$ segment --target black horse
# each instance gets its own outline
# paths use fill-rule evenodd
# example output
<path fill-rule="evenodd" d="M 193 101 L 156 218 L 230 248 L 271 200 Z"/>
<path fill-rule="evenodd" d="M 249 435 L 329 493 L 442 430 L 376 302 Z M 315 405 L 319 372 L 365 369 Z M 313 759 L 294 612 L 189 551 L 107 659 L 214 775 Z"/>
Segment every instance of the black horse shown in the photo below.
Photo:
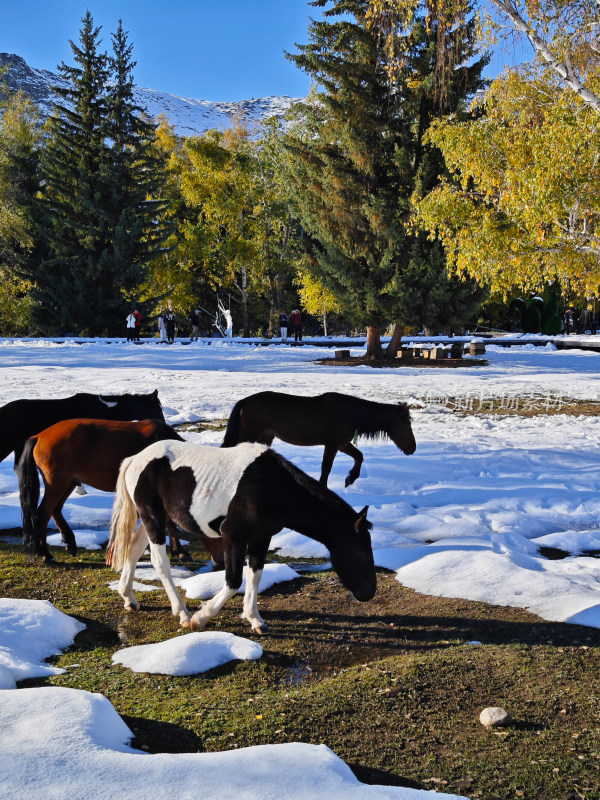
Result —
<path fill-rule="evenodd" d="M 39 433 L 55 423 L 68 419 L 81 418 L 128 421 L 148 419 L 156 419 L 165 421 L 157 390 L 149 394 L 99 395 L 79 393 L 67 398 L 55 399 L 22 399 L 10 402 L 0 408 L 0 462 L 9 456 L 12 450 L 15 454 L 15 465 L 19 462 L 24 445 L 28 438 Z"/>
<path fill-rule="evenodd" d="M 331 392 L 312 397 L 295 396 L 271 391 L 264 391 L 249 396 L 237 402 L 230 415 L 222 447 L 230 447 L 244 441 L 259 442 L 270 446 L 275 437 L 294 445 L 324 445 L 320 482 L 325 486 L 338 450 L 353 458 L 354 464 L 344 483 L 348 487 L 359 477 L 363 455 L 353 443 L 358 437 L 375 438 L 387 435 L 407 456 L 415 452 L 416 444 L 412 429 L 409 409 L 406 404 L 387 404 L 362 399 L 339 393 Z"/>
<path fill-rule="evenodd" d="M 284 527 L 289 527 L 324 544 L 329 550 L 333 567 L 343 583 L 359 601 L 369 601 L 376 592 L 376 577 L 370 536 L 371 524 L 366 517 L 368 506 L 357 512 L 337 495 L 317 482 L 274 451 L 259 444 L 244 443 L 234 448 L 224 449 L 174 441 L 161 441 L 123 461 L 119 475 L 111 524 L 108 563 L 122 573 L 118 588 L 126 610 L 136 610 L 139 605 L 132 591 L 133 579 L 138 559 L 149 541 L 152 562 L 170 600 L 173 614 L 178 616 L 183 627 L 202 628 L 238 590 L 242 584 L 244 563 L 248 564 L 243 616 L 257 633 L 268 629 L 257 608 L 257 592 L 271 538 Z M 168 519 L 190 534 L 222 539 L 225 567 L 225 586 L 191 618 L 172 580 L 165 544 L 165 524 Z M 138 514 L 143 524 L 136 529 Z"/>

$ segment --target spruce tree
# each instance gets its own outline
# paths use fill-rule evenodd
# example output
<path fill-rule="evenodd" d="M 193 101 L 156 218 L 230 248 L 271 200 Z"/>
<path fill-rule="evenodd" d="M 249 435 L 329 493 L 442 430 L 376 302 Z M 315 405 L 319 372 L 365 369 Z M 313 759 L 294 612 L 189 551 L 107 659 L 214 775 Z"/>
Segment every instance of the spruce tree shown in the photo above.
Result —
<path fill-rule="evenodd" d="M 113 277 L 101 268 L 110 236 L 108 205 L 111 190 L 109 149 L 106 143 L 106 102 L 105 89 L 109 74 L 106 55 L 99 52 L 99 28 L 95 28 L 91 14 L 87 12 L 83 18 L 79 44 L 70 41 L 76 66 L 59 65 L 59 70 L 67 85 L 54 87 L 62 102 L 56 106 L 55 113 L 48 121 L 48 135 L 42 155 L 44 230 L 48 254 L 35 274 L 39 322 L 44 330 L 68 330 L 77 333 L 84 329 L 93 335 L 106 327 L 105 309 L 113 307 L 119 289 L 113 283 Z"/>
<path fill-rule="evenodd" d="M 443 98 L 435 97 L 435 35 L 417 18 L 403 46 L 403 57 L 391 70 L 382 37 L 367 22 L 368 0 L 314 0 L 313 6 L 325 8 L 323 20 L 310 22 L 309 42 L 288 57 L 312 78 L 318 90 L 299 109 L 301 123 L 288 139 L 292 165 L 290 176 L 299 217 L 314 245 L 313 255 L 316 275 L 338 298 L 346 314 L 357 324 L 368 327 L 367 355 L 381 356 L 380 332 L 393 322 L 400 332 L 405 325 L 432 325 L 452 304 L 451 297 L 458 284 L 448 280 L 441 248 L 410 231 L 411 199 L 416 189 L 429 191 L 442 164 L 422 140 L 432 117 L 459 109 L 467 96 L 477 88 L 485 61 L 452 70 Z M 461 64 L 472 55 L 470 28 L 466 22 L 462 46 L 452 54 L 454 66 Z M 395 338 L 390 349 L 398 347 Z"/>
<path fill-rule="evenodd" d="M 108 88 L 107 107 L 107 133 L 111 146 L 112 190 L 109 205 L 111 236 L 111 246 L 105 256 L 107 269 L 117 277 L 122 292 L 132 300 L 145 274 L 148 263 L 159 254 L 170 229 L 165 220 L 166 203 L 160 197 L 165 181 L 166 163 L 155 143 L 157 125 L 144 117 L 144 109 L 136 103 L 134 95 L 132 47 L 120 20 L 117 31 L 113 36 L 113 55 L 109 57 L 112 81 Z"/>
<path fill-rule="evenodd" d="M 66 83 L 54 88 L 61 100 L 50 119 L 42 159 L 43 196 L 41 204 L 46 255 L 33 274 L 36 284 L 37 315 L 42 329 L 97 335 L 121 331 L 128 307 L 143 279 L 148 261 L 156 255 L 165 235 L 163 223 L 164 204 L 152 199 L 160 190 L 162 171 L 157 152 L 152 146 L 155 126 L 142 119 L 142 110 L 134 103 L 131 50 L 121 24 L 113 38 L 114 55 L 110 58 L 100 50 L 100 28 L 96 28 L 88 11 L 82 20 L 79 43 L 70 42 L 75 66 L 60 65 L 59 70 Z"/>

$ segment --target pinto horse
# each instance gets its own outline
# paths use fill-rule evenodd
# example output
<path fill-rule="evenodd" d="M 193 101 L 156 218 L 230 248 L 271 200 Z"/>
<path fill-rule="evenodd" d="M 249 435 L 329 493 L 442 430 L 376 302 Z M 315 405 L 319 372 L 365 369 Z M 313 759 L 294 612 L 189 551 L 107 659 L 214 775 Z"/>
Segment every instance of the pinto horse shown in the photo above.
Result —
<path fill-rule="evenodd" d="M 359 601 L 369 601 L 376 592 L 376 579 L 370 534 L 371 524 L 366 517 L 368 506 L 357 513 L 341 498 L 263 444 L 247 443 L 228 449 L 168 441 L 153 444 L 137 455 L 123 461 L 119 476 L 112 519 L 107 563 L 121 573 L 118 590 L 126 610 L 137 610 L 139 605 L 132 592 L 133 577 L 138 559 L 149 541 L 152 562 L 169 598 L 173 615 L 179 616 L 181 626 L 200 630 L 238 590 L 242 583 L 244 564 L 247 558 L 248 570 L 242 617 L 248 621 L 255 632 L 261 633 L 269 629 L 257 610 L 257 592 L 271 538 L 284 527 L 289 527 L 324 544 L 330 552 L 332 565 L 343 583 Z M 225 564 L 225 585 L 219 592 L 191 617 L 173 583 L 165 543 L 165 523 L 169 518 L 187 533 L 222 538 Z M 136 530 L 138 514 L 143 524 Z"/>
<path fill-rule="evenodd" d="M 75 535 L 62 514 L 63 504 L 78 484 L 85 483 L 101 491 L 115 492 L 121 460 L 137 453 L 156 441 L 169 440 L 183 441 L 182 437 L 165 422 L 157 420 L 146 420 L 134 422 L 87 419 L 70 419 L 58 423 L 27 440 L 16 470 L 19 482 L 23 521 L 24 543 L 27 550 L 42 556 L 48 564 L 54 560 L 47 547 L 46 535 L 49 518 L 53 517 L 71 554 L 76 554 Z M 179 542 L 175 526 L 168 524 L 172 552 L 181 559 L 188 555 Z M 45 489 L 42 501 L 38 506 L 40 492 L 38 470 L 42 477 Z M 216 561 L 223 561 L 218 547 L 211 551 Z"/>
<path fill-rule="evenodd" d="M 4 460 L 13 450 L 15 454 L 15 466 L 19 461 L 23 446 L 28 438 L 63 420 L 78 418 L 89 418 L 107 420 L 132 420 L 155 419 L 165 421 L 157 390 L 149 394 L 98 395 L 79 393 L 67 398 L 55 399 L 22 399 L 10 402 L 0 408 L 0 461 Z"/>
<path fill-rule="evenodd" d="M 235 404 L 229 418 L 225 435 L 221 447 L 230 447 L 244 441 L 259 442 L 271 446 L 275 437 L 294 445 L 324 445 L 320 481 L 325 487 L 338 450 L 352 457 L 355 463 L 345 479 L 345 487 L 354 483 L 360 474 L 363 455 L 353 442 L 359 437 L 374 438 L 387 435 L 407 456 L 415 452 L 416 444 L 412 430 L 409 408 L 405 403 L 387 404 L 366 400 L 335 392 L 330 392 L 311 397 L 296 396 L 272 391 L 265 391 L 248 396 Z"/>

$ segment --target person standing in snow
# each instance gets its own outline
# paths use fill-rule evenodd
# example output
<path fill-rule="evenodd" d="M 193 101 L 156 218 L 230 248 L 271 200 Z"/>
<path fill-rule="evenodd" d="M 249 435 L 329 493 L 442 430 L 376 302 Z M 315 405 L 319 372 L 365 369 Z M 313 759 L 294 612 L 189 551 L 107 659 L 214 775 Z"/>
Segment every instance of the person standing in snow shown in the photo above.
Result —
<path fill-rule="evenodd" d="M 166 325 L 167 343 L 174 343 L 174 339 L 177 331 L 177 323 L 175 315 L 173 311 L 169 310 L 166 315 Z"/>
<path fill-rule="evenodd" d="M 198 341 L 199 337 L 200 310 L 196 309 L 191 313 L 189 321 L 192 327 L 190 342 Z"/>
<path fill-rule="evenodd" d="M 563 318 L 563 330 L 566 335 L 570 335 L 572 333 L 574 326 L 573 310 L 569 308 L 566 311 Z"/>
<path fill-rule="evenodd" d="M 284 310 L 280 317 L 280 327 L 281 341 L 284 342 L 287 340 L 288 330 L 288 317 Z"/>
<path fill-rule="evenodd" d="M 290 319 L 291 320 L 294 334 L 294 338 L 295 342 L 302 342 L 302 319 L 300 311 L 296 309 L 292 311 Z"/>
<path fill-rule="evenodd" d="M 133 312 L 129 312 L 131 313 L 126 317 L 126 332 L 127 336 L 126 338 L 127 342 L 135 340 L 135 330 L 136 318 Z"/>
<path fill-rule="evenodd" d="M 133 314 L 136 320 L 135 325 L 135 341 L 140 341 L 140 334 L 142 315 L 140 311 L 136 308 L 133 312 Z"/>
<path fill-rule="evenodd" d="M 166 323 L 165 321 L 166 317 L 166 313 L 165 309 L 162 309 L 158 317 L 158 327 L 160 338 L 161 343 L 166 341 Z"/>

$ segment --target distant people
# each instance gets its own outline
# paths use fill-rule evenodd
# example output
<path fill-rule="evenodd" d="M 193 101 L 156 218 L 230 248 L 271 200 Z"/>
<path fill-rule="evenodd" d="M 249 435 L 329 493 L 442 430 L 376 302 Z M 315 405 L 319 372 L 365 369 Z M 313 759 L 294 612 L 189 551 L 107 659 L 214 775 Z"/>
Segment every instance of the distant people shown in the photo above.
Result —
<path fill-rule="evenodd" d="M 570 335 L 573 331 L 574 327 L 574 323 L 573 310 L 570 308 L 565 311 L 563 318 L 563 331 L 566 335 Z"/>
<path fill-rule="evenodd" d="M 294 309 L 291 313 L 290 318 L 294 335 L 295 342 L 298 342 L 302 341 L 302 319 L 300 311 L 298 309 Z"/>
<path fill-rule="evenodd" d="M 594 310 L 592 305 L 590 304 L 582 311 L 580 319 L 580 324 L 582 329 L 581 332 L 585 334 L 589 329 L 590 333 L 595 333 L 594 326 L 594 321 L 595 315 Z"/>
<path fill-rule="evenodd" d="M 173 311 L 169 310 L 166 315 L 165 321 L 166 325 L 167 343 L 174 343 L 174 339 L 177 332 L 177 322 L 176 317 Z"/>
<path fill-rule="evenodd" d="M 280 316 L 280 331 L 282 343 L 283 342 L 287 341 L 288 329 L 288 324 L 289 320 L 287 315 L 284 310 Z"/>
<path fill-rule="evenodd" d="M 130 312 L 126 319 L 126 338 L 127 342 L 135 340 L 136 330 L 135 332 L 136 318 L 133 312 Z"/>
<path fill-rule="evenodd" d="M 158 329 L 161 343 L 166 341 L 166 313 L 165 309 L 162 309 L 158 317 Z"/>
<path fill-rule="evenodd" d="M 140 342 L 140 338 L 141 322 L 143 317 L 140 311 L 136 308 L 133 313 L 136 319 L 135 326 L 135 340 Z"/>
<path fill-rule="evenodd" d="M 190 342 L 198 341 L 199 337 L 200 315 L 200 309 L 195 309 L 191 314 L 189 320 L 192 329 L 191 333 Z"/>

